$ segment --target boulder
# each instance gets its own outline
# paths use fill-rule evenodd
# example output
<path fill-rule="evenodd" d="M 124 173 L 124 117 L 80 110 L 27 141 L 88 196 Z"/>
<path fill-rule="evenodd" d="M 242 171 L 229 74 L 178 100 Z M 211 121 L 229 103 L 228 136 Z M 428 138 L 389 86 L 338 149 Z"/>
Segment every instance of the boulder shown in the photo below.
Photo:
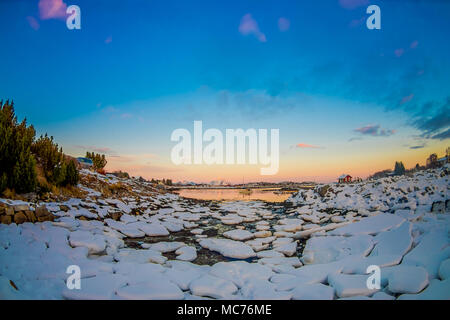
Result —
<path fill-rule="evenodd" d="M 436 213 L 445 213 L 445 208 L 446 206 L 444 201 L 435 201 L 434 203 L 433 201 L 431 212 Z"/>
<path fill-rule="evenodd" d="M 23 211 L 28 210 L 30 209 L 28 205 L 26 204 L 17 204 L 12 206 L 15 212 Z"/>
<path fill-rule="evenodd" d="M 318 192 L 321 197 L 324 197 L 329 189 L 331 187 L 328 185 L 326 185 L 318 189 Z"/>
<path fill-rule="evenodd" d="M 36 217 L 34 212 L 30 210 L 28 210 L 24 211 L 24 212 L 26 216 L 28 221 L 33 223 L 37 221 Z"/>
<path fill-rule="evenodd" d="M 27 221 L 27 217 L 24 212 L 20 211 L 21 212 L 17 212 L 14 216 L 14 222 L 17 224 L 21 224 Z"/>
<path fill-rule="evenodd" d="M 45 206 L 38 206 L 40 207 L 36 207 L 35 211 L 35 215 L 37 218 L 46 216 L 51 215 L 51 214 Z"/>
<path fill-rule="evenodd" d="M 10 216 L 14 216 L 14 211 L 13 207 L 6 207 L 5 210 L 6 215 Z"/>
<path fill-rule="evenodd" d="M 0 216 L 0 222 L 3 224 L 11 224 L 12 221 L 11 216 L 7 215 L 4 215 Z"/>
<path fill-rule="evenodd" d="M 111 218 L 116 221 L 119 221 L 121 217 L 121 213 L 117 212 L 114 212 L 110 214 Z"/>

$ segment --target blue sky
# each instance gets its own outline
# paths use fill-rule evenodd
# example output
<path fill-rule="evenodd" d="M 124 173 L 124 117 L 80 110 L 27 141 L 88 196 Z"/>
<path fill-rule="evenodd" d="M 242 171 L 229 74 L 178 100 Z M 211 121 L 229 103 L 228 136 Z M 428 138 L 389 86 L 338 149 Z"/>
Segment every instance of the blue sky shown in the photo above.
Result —
<path fill-rule="evenodd" d="M 279 128 L 283 169 L 274 180 L 287 178 L 328 180 L 344 171 L 363 176 L 390 165 L 395 160 L 403 160 L 409 165 L 424 161 L 427 154 L 434 152 L 442 154 L 449 139 L 450 77 L 450 1 L 380 1 L 358 0 L 308 1 L 165 1 L 7 0 L 0 2 L 0 38 L 5 46 L 0 52 L 0 97 L 14 99 L 19 117 L 26 117 L 40 133 L 49 132 L 69 154 L 80 155 L 88 149 L 106 152 L 115 168 L 122 166 L 137 174 L 147 176 L 213 180 L 223 168 L 215 167 L 203 176 L 187 168 L 174 167 L 170 162 L 171 132 L 180 127 L 191 129 L 194 120 L 203 120 L 204 127 L 227 128 Z M 62 10 L 73 3 L 81 8 L 81 30 L 67 30 Z M 366 8 L 373 3 L 381 7 L 381 30 L 368 30 Z M 324 158 L 334 163 L 323 162 L 327 170 L 310 167 L 311 162 L 321 163 Z M 221 177 L 234 176 L 231 169 Z"/>

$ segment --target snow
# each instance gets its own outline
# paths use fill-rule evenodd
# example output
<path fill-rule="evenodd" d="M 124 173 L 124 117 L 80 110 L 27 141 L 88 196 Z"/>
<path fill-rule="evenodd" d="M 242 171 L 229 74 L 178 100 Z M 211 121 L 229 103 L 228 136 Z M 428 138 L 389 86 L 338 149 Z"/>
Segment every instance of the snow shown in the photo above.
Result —
<path fill-rule="evenodd" d="M 191 281 L 189 285 L 189 289 L 193 295 L 200 296 L 204 296 L 219 299 L 225 299 L 236 293 L 238 289 L 235 284 L 231 281 L 222 279 L 208 274 L 202 276 Z"/>
<path fill-rule="evenodd" d="M 282 253 L 287 256 L 291 256 L 295 254 L 297 249 L 297 242 L 291 242 L 291 243 L 280 245 L 275 247 L 274 250 L 278 252 Z"/>
<path fill-rule="evenodd" d="M 309 239 L 306 244 L 303 254 L 303 261 L 305 264 L 326 263 L 342 259 L 351 256 L 365 256 L 370 253 L 373 247 L 373 240 L 371 236 L 363 234 L 349 237 L 339 236 L 313 237 Z"/>
<path fill-rule="evenodd" d="M 430 279 L 437 278 L 439 268 L 442 262 L 450 257 L 450 250 L 448 233 L 445 231 L 437 231 L 424 235 L 419 244 L 408 253 L 404 257 L 402 264 L 416 266 L 421 266 L 425 268 L 429 274 Z"/>
<path fill-rule="evenodd" d="M 180 300 L 184 298 L 184 294 L 179 287 L 164 277 L 158 277 L 148 281 L 122 287 L 117 290 L 117 296 L 122 299 L 143 300 Z"/>
<path fill-rule="evenodd" d="M 273 274 L 272 270 L 265 266 L 258 264 L 253 263 L 249 263 L 242 261 L 235 261 L 233 262 L 219 262 L 212 266 L 209 272 L 210 274 L 223 279 L 228 280 L 233 282 L 237 287 L 242 288 L 246 282 L 252 279 L 262 280 L 267 281 Z"/>
<path fill-rule="evenodd" d="M 82 199 L 72 198 L 63 202 L 41 203 L 57 216 L 54 222 L 0 225 L 0 299 L 286 299 L 357 299 L 380 300 L 407 299 L 450 299 L 450 246 L 449 177 L 438 170 L 419 171 L 410 177 L 393 177 L 349 185 L 333 185 L 323 198 L 316 190 L 303 190 L 289 199 L 293 207 L 269 207 L 261 202 L 219 202 L 213 207 L 195 204 L 172 194 L 145 194 L 134 181 L 132 187 L 137 196 L 103 199 L 94 189 L 84 188 L 91 195 Z M 193 264 L 206 250 L 197 251 L 199 247 L 216 252 L 232 261 L 216 263 L 212 266 Z M 68 277 L 66 270 L 69 265 L 78 265 L 81 270 L 81 290 L 69 290 L 66 285 Z M 367 269 L 371 264 L 381 267 L 381 290 L 367 289 Z M 33 203 L 0 199 L 4 203 L 34 207 Z M 112 220 L 112 213 L 119 213 L 120 221 Z M 109 183 L 103 175 L 94 176 Z M 144 214 L 134 215 L 135 209 Z M 173 232 L 184 231 L 182 235 Z"/>
<path fill-rule="evenodd" d="M 246 259 L 252 257 L 256 255 L 253 249 L 248 245 L 244 243 L 232 240 L 224 239 L 202 239 L 199 244 L 204 248 L 214 251 L 218 252 L 226 257 L 240 259 Z"/>
<path fill-rule="evenodd" d="M 441 280 L 446 280 L 450 278 L 450 259 L 447 259 L 441 263 L 439 270 L 439 276 Z"/>
<path fill-rule="evenodd" d="M 320 283 L 316 284 L 301 284 L 294 288 L 292 292 L 292 298 L 295 300 L 332 300 L 334 297 L 334 288 Z"/>
<path fill-rule="evenodd" d="M 89 278 L 81 279 L 81 289 L 71 289 L 65 288 L 62 293 L 62 296 L 67 299 L 98 300 L 102 300 L 111 299 L 114 297 L 116 290 L 122 286 L 126 285 L 127 280 L 124 276 L 120 275 L 110 274 L 104 274 Z"/>
<path fill-rule="evenodd" d="M 226 237 L 234 240 L 243 241 L 251 239 L 255 236 L 250 232 L 246 230 L 234 229 L 236 230 L 231 230 L 224 233 L 222 234 Z"/>
<path fill-rule="evenodd" d="M 175 251 L 178 260 L 189 261 L 194 261 L 197 257 L 197 253 L 196 248 L 189 246 L 183 246 Z"/>
<path fill-rule="evenodd" d="M 424 289 L 429 283 L 428 278 L 428 274 L 424 268 L 420 267 L 404 266 L 394 266 L 396 267 L 385 268 L 389 270 L 387 272 L 384 268 L 381 273 L 388 273 L 388 288 L 390 292 L 395 293 L 418 293 Z"/>
<path fill-rule="evenodd" d="M 366 281 L 367 283 L 368 275 L 351 275 L 336 273 L 328 275 L 328 282 L 336 291 L 336 295 L 341 298 L 345 298 L 355 296 L 369 296 L 375 293 L 378 289 L 368 289 Z"/>
<path fill-rule="evenodd" d="M 169 235 L 169 231 L 167 230 L 165 226 L 164 226 L 159 223 L 152 223 L 148 224 L 141 224 L 139 227 L 139 229 L 145 233 L 145 235 L 150 236 L 164 236 Z"/>
<path fill-rule="evenodd" d="M 442 281 L 435 279 L 430 282 L 430 284 L 425 290 L 418 294 L 404 294 L 397 299 L 402 300 L 450 300 L 450 281 L 449 279 Z"/>
<path fill-rule="evenodd" d="M 79 247 L 81 246 L 89 248 L 89 253 L 92 254 L 99 253 L 105 250 L 106 244 L 104 236 L 96 235 L 98 234 L 91 235 L 91 233 L 87 231 L 82 231 L 78 230 L 71 233 L 69 237 L 69 242 L 72 247 Z"/>
<path fill-rule="evenodd" d="M 329 233 L 332 235 L 350 236 L 367 234 L 372 235 L 376 234 L 380 232 L 389 230 L 400 225 L 405 219 L 389 213 L 384 213 L 371 217 L 364 218 L 357 222 L 336 229 Z"/>
<path fill-rule="evenodd" d="M 152 250 L 158 251 L 162 253 L 172 252 L 177 250 L 186 245 L 182 242 L 157 242 L 159 243 L 152 244 L 148 247 Z"/>

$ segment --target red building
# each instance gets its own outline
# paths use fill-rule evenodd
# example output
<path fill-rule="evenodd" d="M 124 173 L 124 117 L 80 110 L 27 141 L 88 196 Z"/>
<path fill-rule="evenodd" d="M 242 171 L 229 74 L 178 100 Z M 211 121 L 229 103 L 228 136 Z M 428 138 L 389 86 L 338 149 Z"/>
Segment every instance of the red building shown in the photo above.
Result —
<path fill-rule="evenodd" d="M 338 179 L 338 182 L 341 183 L 350 183 L 352 182 L 352 178 L 351 176 L 347 174 L 345 174 L 341 175 Z"/>

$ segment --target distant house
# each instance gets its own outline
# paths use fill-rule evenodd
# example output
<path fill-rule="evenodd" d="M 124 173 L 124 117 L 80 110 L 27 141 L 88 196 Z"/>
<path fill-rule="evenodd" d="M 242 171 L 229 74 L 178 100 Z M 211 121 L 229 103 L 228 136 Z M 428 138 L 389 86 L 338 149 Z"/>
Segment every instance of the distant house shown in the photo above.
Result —
<path fill-rule="evenodd" d="M 347 174 L 344 174 L 338 177 L 338 182 L 341 183 L 350 183 L 352 182 L 352 178 L 351 176 Z"/>
<path fill-rule="evenodd" d="M 81 168 L 91 168 L 93 165 L 93 163 L 91 159 L 82 157 L 78 157 L 77 160 L 77 161 Z"/>
<path fill-rule="evenodd" d="M 447 156 L 445 156 L 443 157 L 438 159 L 437 161 L 439 166 L 442 166 L 448 162 L 448 160 Z"/>

